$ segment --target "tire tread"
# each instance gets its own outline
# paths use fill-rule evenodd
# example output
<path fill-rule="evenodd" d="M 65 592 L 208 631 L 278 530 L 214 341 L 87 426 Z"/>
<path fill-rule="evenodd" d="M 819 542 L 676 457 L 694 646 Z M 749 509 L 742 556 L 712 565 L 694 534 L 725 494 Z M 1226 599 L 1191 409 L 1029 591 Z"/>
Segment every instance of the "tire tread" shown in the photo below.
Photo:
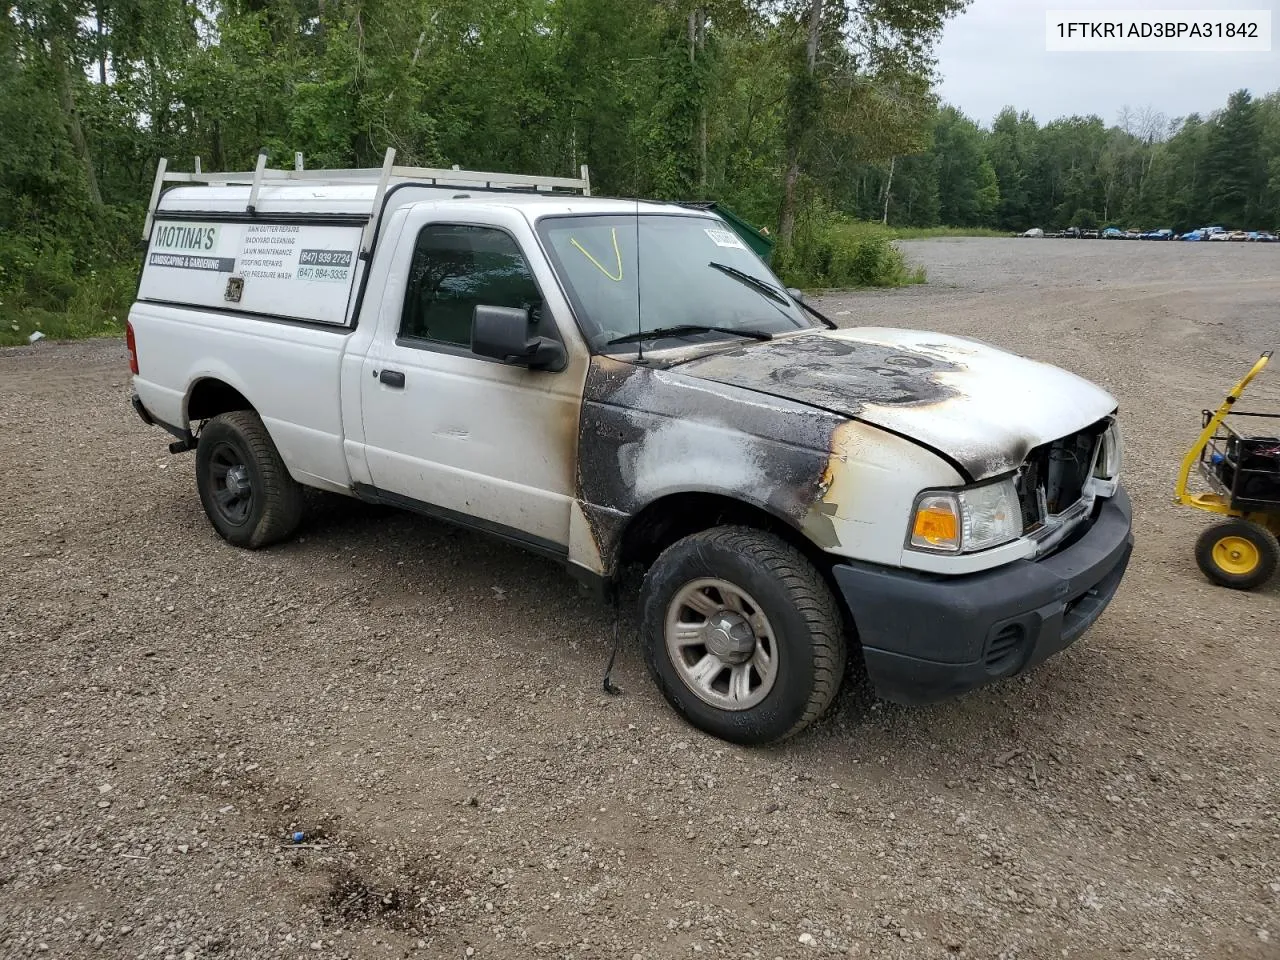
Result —
<path fill-rule="evenodd" d="M 1275 574 L 1280 562 L 1280 542 L 1271 531 L 1257 523 L 1239 517 L 1235 517 L 1206 528 L 1197 539 L 1195 550 L 1196 561 L 1200 569 L 1213 583 L 1233 589 L 1250 590 L 1263 585 Z M 1258 548 L 1261 555 L 1258 569 L 1251 574 L 1233 575 L 1220 570 L 1212 559 L 1213 547 L 1223 536 L 1234 535 L 1251 540 Z"/>
<path fill-rule="evenodd" d="M 302 518 L 304 505 L 301 487 L 291 476 L 259 415 L 253 410 L 239 410 L 221 414 L 209 423 L 220 422 L 240 434 L 255 461 L 262 480 L 263 513 L 245 545 L 250 549 L 259 549 L 289 538 L 296 530 Z"/>
<path fill-rule="evenodd" d="M 768 532 L 745 526 L 720 526 L 690 535 L 669 547 L 655 562 L 651 570 L 659 568 L 667 552 L 678 546 L 714 546 L 749 558 L 763 567 L 782 585 L 791 602 L 806 623 L 811 640 L 814 681 L 805 709 L 789 729 L 769 742 L 777 742 L 792 737 L 821 717 L 832 704 L 844 678 L 848 653 L 843 633 L 843 616 L 826 582 L 816 568 L 797 548 Z"/>

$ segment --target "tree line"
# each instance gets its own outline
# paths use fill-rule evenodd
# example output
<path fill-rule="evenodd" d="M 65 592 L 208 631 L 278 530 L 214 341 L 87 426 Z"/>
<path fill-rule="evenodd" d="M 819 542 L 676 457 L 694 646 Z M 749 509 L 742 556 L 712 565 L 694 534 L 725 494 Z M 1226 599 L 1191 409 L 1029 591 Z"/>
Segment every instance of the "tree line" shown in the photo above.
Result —
<path fill-rule="evenodd" d="M 963 0 L 414 0 L 16 0 L 0 20 L 0 120 L 11 134 L 0 145 L 0 192 L 16 206 L 4 226 L 76 236 L 85 220 L 146 197 L 157 157 L 201 158 L 205 169 L 247 169 L 264 147 L 277 165 L 302 152 L 309 167 L 377 166 L 386 147 L 396 147 L 400 163 L 567 175 L 586 162 L 602 191 L 628 196 L 724 199 L 788 235 L 800 209 L 838 175 L 823 166 L 831 153 L 848 163 L 921 145 L 931 101 L 932 49 L 947 17 L 964 8 Z"/>
<path fill-rule="evenodd" d="M 714 199 L 777 236 L 784 274 L 840 277 L 799 261 L 832 252 L 814 240 L 843 218 L 1015 229 L 1064 225 L 1084 217 L 1176 224 L 1274 222 L 1280 218 L 1280 112 L 1275 94 L 1257 102 L 1241 92 L 1218 114 L 1172 122 L 1136 116 L 1110 127 L 1094 116 L 1038 123 L 1009 109 L 987 129 L 936 101 L 934 47 L 947 19 L 960 13 L 969 0 L 376 0 L 10 0 L 0 25 L 0 315 L 17 327 L 27 315 L 121 310 L 128 303 L 137 263 L 137 233 L 158 157 L 167 156 L 173 169 L 251 170 L 261 148 L 278 167 L 302 152 L 308 167 L 378 166 L 387 146 L 406 164 L 568 175 L 588 163 L 596 189 L 611 195 L 687 200 Z"/>
<path fill-rule="evenodd" d="M 1153 110 L 1122 109 L 1112 126 L 1096 116 L 1061 118 L 1041 126 L 1028 114 L 1007 106 L 986 129 L 950 106 L 939 109 L 932 119 L 932 146 L 918 155 L 868 165 L 861 177 L 847 185 L 851 192 L 844 204 L 862 218 L 887 216 L 887 222 L 913 226 L 982 226 L 1010 230 L 1101 226 L 1169 228 L 1181 233 L 1210 223 L 1234 229 L 1275 229 L 1280 226 L 1280 91 L 1255 99 L 1247 90 L 1232 93 L 1223 107 L 1205 118 L 1197 114 L 1171 119 Z"/>

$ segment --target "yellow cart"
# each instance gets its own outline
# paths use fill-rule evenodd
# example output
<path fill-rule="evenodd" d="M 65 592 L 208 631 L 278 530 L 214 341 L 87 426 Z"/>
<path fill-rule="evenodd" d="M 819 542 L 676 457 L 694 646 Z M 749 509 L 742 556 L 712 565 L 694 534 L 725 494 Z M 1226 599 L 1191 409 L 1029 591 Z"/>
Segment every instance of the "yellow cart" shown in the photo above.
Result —
<path fill-rule="evenodd" d="M 1177 503 L 1228 518 L 1206 529 L 1197 541 L 1195 553 L 1200 570 L 1213 582 L 1236 589 L 1251 590 L 1269 581 L 1280 563 L 1280 546 L 1276 540 L 1280 530 L 1280 413 L 1244 412 L 1233 407 L 1249 383 L 1262 372 L 1273 354 L 1267 350 L 1233 389 L 1216 411 L 1203 410 L 1203 430 L 1181 464 L 1175 492 Z M 1237 425 L 1244 418 L 1269 419 L 1276 423 L 1269 435 L 1247 434 L 1226 421 L 1229 415 Z M 1192 469 L 1197 467 L 1210 492 L 1189 493 L 1188 482 Z"/>

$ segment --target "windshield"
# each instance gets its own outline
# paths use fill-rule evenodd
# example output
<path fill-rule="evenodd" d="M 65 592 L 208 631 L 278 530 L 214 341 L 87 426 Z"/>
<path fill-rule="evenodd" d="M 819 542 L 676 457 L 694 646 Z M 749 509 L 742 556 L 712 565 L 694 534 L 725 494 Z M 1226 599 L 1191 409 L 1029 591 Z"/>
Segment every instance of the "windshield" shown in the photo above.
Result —
<path fill-rule="evenodd" d="M 641 214 L 544 218 L 537 227 L 593 349 L 636 351 L 635 334 L 650 331 L 666 332 L 654 339 L 678 338 L 683 341 L 737 339 L 730 331 L 739 329 L 757 334 L 778 334 L 812 325 L 761 260 L 722 221 L 696 216 Z M 718 327 L 712 331 L 674 333 L 672 327 Z M 639 290 L 637 286 L 637 240 L 639 244 Z M 629 342 L 609 344 L 620 337 Z"/>

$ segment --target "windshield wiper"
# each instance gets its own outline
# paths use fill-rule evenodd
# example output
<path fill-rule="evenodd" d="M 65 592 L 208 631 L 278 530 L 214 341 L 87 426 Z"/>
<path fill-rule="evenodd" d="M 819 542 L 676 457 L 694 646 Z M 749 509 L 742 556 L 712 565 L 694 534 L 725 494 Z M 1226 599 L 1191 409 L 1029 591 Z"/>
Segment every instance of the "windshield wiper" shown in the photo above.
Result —
<path fill-rule="evenodd" d="M 785 293 L 767 282 L 741 270 L 723 263 L 712 261 L 707 265 L 751 287 L 775 302 L 785 306 L 790 305 L 790 300 Z"/>
<path fill-rule="evenodd" d="M 803 300 L 797 300 L 797 303 L 806 311 L 815 317 L 829 329 L 839 329 L 838 324 Z"/>
<path fill-rule="evenodd" d="M 787 305 L 793 301 L 805 311 L 811 314 L 827 327 L 831 329 L 838 329 L 838 325 L 803 300 L 784 293 L 765 281 L 738 269 L 718 262 L 712 261 L 708 265 L 750 286 L 780 304 Z"/>
<path fill-rule="evenodd" d="M 615 338 L 607 342 L 606 346 L 624 343 L 637 342 L 665 337 L 677 337 L 707 332 L 723 333 L 758 340 L 773 340 L 773 334 L 763 331 L 716 326 L 689 324 L 669 326 L 640 331 Z"/>

